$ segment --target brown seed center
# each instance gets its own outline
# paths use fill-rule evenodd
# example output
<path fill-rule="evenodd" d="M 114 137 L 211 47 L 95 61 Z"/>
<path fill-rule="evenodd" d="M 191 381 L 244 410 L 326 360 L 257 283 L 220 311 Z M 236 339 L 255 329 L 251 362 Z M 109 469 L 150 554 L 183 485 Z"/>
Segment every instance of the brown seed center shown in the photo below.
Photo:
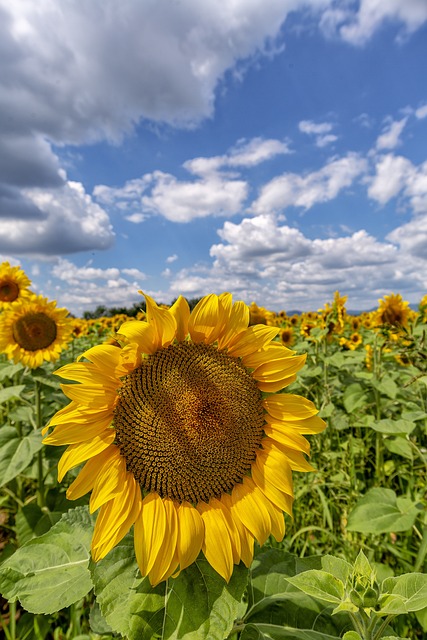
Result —
<path fill-rule="evenodd" d="M 157 491 L 161 496 L 181 501 L 186 500 L 195 504 L 229 491 L 246 475 L 255 459 L 263 434 L 264 416 L 261 395 L 252 376 L 238 360 L 210 345 L 185 342 L 172 345 L 146 358 L 142 365 L 125 377 L 114 415 L 117 443 L 130 471 L 145 491 Z"/>
<path fill-rule="evenodd" d="M 41 311 L 37 313 L 29 313 L 19 318 L 13 325 L 13 337 L 20 347 L 28 351 L 35 351 L 49 347 L 55 341 L 57 334 L 57 327 L 55 321 Z"/>
<path fill-rule="evenodd" d="M 10 280 L 0 281 L 0 301 L 7 302 L 12 302 L 18 298 L 20 289 L 18 285 L 13 281 Z"/>

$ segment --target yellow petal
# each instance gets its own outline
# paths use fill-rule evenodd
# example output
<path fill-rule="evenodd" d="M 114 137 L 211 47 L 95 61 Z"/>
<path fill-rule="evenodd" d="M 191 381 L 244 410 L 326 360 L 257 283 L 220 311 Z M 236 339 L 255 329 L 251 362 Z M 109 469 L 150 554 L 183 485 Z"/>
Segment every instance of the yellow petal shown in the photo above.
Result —
<path fill-rule="evenodd" d="M 183 501 L 177 511 L 178 521 L 178 529 L 177 548 L 179 564 L 181 570 L 191 565 L 196 559 L 202 547 L 204 535 L 204 527 L 202 519 L 198 511 L 189 502 Z"/>
<path fill-rule="evenodd" d="M 263 483 L 274 486 L 284 493 L 293 496 L 292 468 L 288 462 L 286 457 L 279 449 L 270 448 L 267 450 L 258 450 L 255 462 L 252 466 L 252 471 L 255 467 L 264 479 Z"/>
<path fill-rule="evenodd" d="M 270 452 L 273 451 L 284 454 L 292 470 L 303 472 L 315 471 L 311 464 L 305 459 L 303 454 L 280 443 L 267 437 L 262 440 L 263 449 Z"/>
<path fill-rule="evenodd" d="M 121 352 L 121 349 L 111 345 L 98 345 L 89 349 L 77 358 L 78 362 L 83 358 L 85 358 L 98 367 L 99 370 L 104 371 L 113 371 L 115 367 L 119 364 Z"/>
<path fill-rule="evenodd" d="M 100 435 L 111 426 L 112 419 L 112 415 L 107 415 L 107 417 L 103 417 L 103 419 L 98 419 L 92 424 L 86 416 L 86 424 L 72 423 L 74 424 L 62 424 L 56 427 L 52 433 L 43 440 L 43 444 L 56 445 L 62 445 L 79 443 Z"/>
<path fill-rule="evenodd" d="M 177 328 L 176 333 L 176 339 L 183 342 L 188 334 L 188 323 L 190 315 L 190 309 L 188 303 L 184 297 L 181 294 L 170 308 L 169 310 L 175 319 L 176 324 Z"/>
<path fill-rule="evenodd" d="M 108 414 L 112 416 L 111 409 L 106 409 L 102 411 L 85 407 L 81 407 L 79 403 L 75 401 L 73 401 L 55 414 L 50 420 L 48 427 L 45 427 L 43 431 L 45 431 L 50 427 L 55 425 L 75 423 L 75 422 L 84 424 L 98 416 L 102 419 L 106 418 Z"/>
<path fill-rule="evenodd" d="M 248 328 L 249 320 L 249 308 L 243 301 L 236 301 L 233 305 L 230 312 L 229 318 L 226 324 L 223 332 L 218 339 L 218 348 L 223 349 L 229 346 L 230 342 L 239 334 L 243 331 Z"/>
<path fill-rule="evenodd" d="M 253 325 L 241 332 L 235 339 L 231 341 L 227 351 L 229 355 L 237 357 L 243 357 L 264 348 L 277 334 L 280 328 L 275 327 L 269 327 L 262 325 Z"/>
<path fill-rule="evenodd" d="M 296 380 L 297 377 L 296 374 L 289 377 L 286 377 L 276 382 L 262 382 L 258 381 L 257 386 L 261 391 L 269 393 L 275 393 L 283 389 Z"/>
<path fill-rule="evenodd" d="M 308 455 L 310 454 L 310 443 L 301 435 L 294 430 L 286 429 L 286 423 L 282 423 L 281 427 L 276 424 L 268 424 L 264 425 L 264 431 L 267 436 L 276 441 L 292 449 L 303 452 Z"/>
<path fill-rule="evenodd" d="M 229 510 L 234 523 L 238 532 L 240 539 L 240 557 L 246 567 L 250 567 L 253 561 L 254 545 L 254 537 L 243 524 L 235 512 L 231 496 L 227 494 L 223 494 L 221 497 L 221 501 L 226 505 Z"/>
<path fill-rule="evenodd" d="M 201 299 L 194 308 L 190 316 L 188 326 L 190 335 L 193 342 L 198 343 L 202 342 L 207 344 L 215 341 L 219 334 L 221 329 L 220 305 L 218 296 L 214 294 L 209 294 Z"/>
<path fill-rule="evenodd" d="M 163 500 L 158 494 L 153 492 L 148 494 L 143 500 L 140 514 L 135 523 L 134 534 L 134 543 L 137 562 L 142 575 L 145 576 L 150 572 L 160 552 L 161 554 L 167 528 L 166 512 Z"/>
<path fill-rule="evenodd" d="M 212 498 L 209 503 L 213 508 L 217 508 L 221 510 L 227 524 L 228 530 L 230 536 L 230 540 L 232 548 L 233 560 L 234 564 L 238 564 L 240 562 L 241 552 L 241 542 L 238 530 L 229 510 L 225 503 L 221 500 L 214 498 Z"/>
<path fill-rule="evenodd" d="M 120 494 L 102 506 L 96 522 L 92 542 L 92 546 L 91 551 L 93 560 L 96 562 L 104 557 L 127 533 L 138 517 L 141 506 L 141 494 L 139 485 L 136 482 L 132 473 L 128 472 L 127 474 Z"/>
<path fill-rule="evenodd" d="M 266 423 L 267 422 L 278 429 L 294 430 L 302 434 L 313 434 L 318 433 L 324 430 L 326 426 L 326 422 L 317 416 L 314 416 L 301 420 L 288 421 L 284 422 L 267 414 L 265 416 Z"/>
<path fill-rule="evenodd" d="M 160 342 L 157 335 L 156 329 L 153 325 L 146 322 L 134 320 L 136 321 L 128 321 L 122 324 L 117 331 L 118 335 L 122 335 L 132 343 L 132 342 L 136 343 L 141 351 L 146 354 L 154 354 L 160 347 Z"/>
<path fill-rule="evenodd" d="M 253 480 L 256 485 L 269 500 L 283 511 L 292 516 L 292 511 L 293 497 L 283 492 L 265 478 L 265 473 L 262 472 L 256 464 L 253 464 L 251 470 Z"/>
<path fill-rule="evenodd" d="M 277 359 L 288 358 L 294 355 L 296 353 L 277 342 L 273 342 L 257 352 L 245 355 L 242 359 L 243 363 L 246 367 L 255 369 L 257 367 L 267 362 L 270 362 Z"/>
<path fill-rule="evenodd" d="M 283 539 L 285 532 L 285 523 L 283 514 L 282 510 L 275 505 L 266 498 L 265 503 L 269 513 L 271 520 L 271 532 L 278 543 Z"/>
<path fill-rule="evenodd" d="M 169 346 L 176 336 L 176 331 L 177 327 L 175 318 L 173 314 L 171 314 L 170 310 L 159 307 L 153 299 L 145 293 L 141 292 L 144 296 L 146 300 L 146 313 L 149 324 L 155 327 L 156 333 L 156 340 L 160 348 Z"/>
<path fill-rule="evenodd" d="M 87 461 L 75 480 L 73 482 L 68 488 L 66 493 L 67 499 L 72 500 L 78 499 L 92 489 L 98 474 L 105 464 L 108 464 L 111 457 L 111 453 L 115 454 L 114 444 L 112 446 L 93 457 Z"/>
<path fill-rule="evenodd" d="M 278 358 L 262 364 L 255 368 L 252 374 L 255 379 L 260 381 L 271 382 L 283 379 L 294 374 L 304 366 L 306 359 L 306 353 L 304 355 L 289 357 Z"/>
<path fill-rule="evenodd" d="M 264 409 L 273 417 L 277 419 L 287 421 L 303 420 L 318 413 L 318 411 L 313 403 L 309 400 L 301 396 L 286 393 L 288 394 L 276 394 L 266 397 L 263 401 Z"/>
<path fill-rule="evenodd" d="M 172 574 L 176 570 L 178 563 L 178 559 L 176 551 L 178 532 L 178 523 L 175 503 L 170 498 L 164 498 L 163 501 L 166 517 L 166 531 L 161 553 L 158 554 L 151 569 L 148 574 L 151 585 L 155 586 Z"/>
<path fill-rule="evenodd" d="M 113 406 L 117 395 L 117 385 L 115 384 L 108 385 L 102 384 L 95 385 L 77 384 L 60 384 L 61 388 L 65 395 L 71 399 L 76 401 L 85 406 L 100 409 L 105 409 Z"/>
<path fill-rule="evenodd" d="M 111 429 L 111 432 L 106 432 L 99 436 L 94 437 L 94 438 L 83 443 L 75 444 L 70 445 L 63 454 L 58 463 L 58 481 L 61 482 L 66 473 L 72 468 L 94 456 L 111 446 L 115 438 L 115 431 Z"/>
<path fill-rule="evenodd" d="M 115 451 L 108 464 L 104 465 L 97 476 L 91 496 L 89 505 L 91 514 L 104 504 L 112 499 L 117 495 L 121 493 L 126 474 L 126 460 L 121 456 L 119 448 L 115 447 Z"/>
<path fill-rule="evenodd" d="M 197 508 L 204 523 L 205 533 L 202 550 L 206 558 L 216 572 L 224 578 L 228 582 L 231 577 L 233 569 L 233 552 L 227 523 L 221 509 L 203 502 L 199 502 Z"/>
<path fill-rule="evenodd" d="M 250 477 L 244 477 L 243 482 L 235 485 L 231 494 L 234 511 L 244 525 L 253 535 L 258 541 L 260 545 L 263 545 L 270 534 L 271 526 L 270 517 L 264 503 L 265 499 Z"/>

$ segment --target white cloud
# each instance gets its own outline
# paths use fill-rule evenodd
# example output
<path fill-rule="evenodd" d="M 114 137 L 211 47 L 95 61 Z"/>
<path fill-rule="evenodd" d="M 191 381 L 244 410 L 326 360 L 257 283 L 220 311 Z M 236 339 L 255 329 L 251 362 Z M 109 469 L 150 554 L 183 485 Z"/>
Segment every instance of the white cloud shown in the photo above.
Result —
<path fill-rule="evenodd" d="M 112 245 L 114 236 L 108 215 L 98 204 L 94 203 L 89 195 L 85 191 L 81 183 L 68 181 L 61 187 L 46 189 L 28 189 L 24 191 L 27 200 L 40 210 L 43 216 L 41 220 L 7 219 L 0 220 L 0 250 L 20 255 L 59 255 L 94 249 L 106 249 Z"/>
<path fill-rule="evenodd" d="M 377 139 L 376 143 L 376 147 L 378 150 L 389 149 L 393 149 L 402 143 L 400 137 L 403 130 L 406 125 L 408 118 L 406 117 L 398 121 L 392 121 L 388 123 L 384 131 Z"/>
<path fill-rule="evenodd" d="M 136 280 L 144 280 L 147 278 L 146 274 L 135 268 L 122 268 L 122 273 L 135 279 Z"/>
<path fill-rule="evenodd" d="M 330 133 L 333 128 L 333 124 L 329 122 L 316 123 L 310 120 L 304 120 L 299 122 L 298 126 L 300 131 L 306 134 L 315 136 L 315 143 L 317 147 L 322 148 L 336 141 L 339 137 L 334 134 Z"/>
<path fill-rule="evenodd" d="M 400 194 L 408 200 L 410 206 L 415 214 L 423 214 L 427 209 L 427 161 L 417 167 L 408 159 L 402 156 L 395 156 L 391 153 L 380 157 L 376 164 L 376 172 L 370 183 L 368 190 L 368 196 L 383 205 L 393 198 Z"/>
<path fill-rule="evenodd" d="M 339 8 L 334 4 L 323 12 L 320 22 L 320 27 L 327 36 L 337 35 L 353 45 L 362 46 L 372 37 L 374 33 L 386 23 L 394 23 L 402 27 L 397 38 L 401 39 L 421 27 L 427 20 L 427 3 L 422 0 L 360 0 L 356 14 L 352 3 L 344 3 Z"/>
<path fill-rule="evenodd" d="M 339 137 L 334 134 L 328 134 L 321 136 L 317 136 L 316 141 L 316 146 L 320 148 L 322 148 L 336 141 Z"/>
<path fill-rule="evenodd" d="M 166 259 L 166 263 L 170 264 L 174 262 L 178 259 L 178 255 L 176 254 L 175 254 L 168 256 Z"/>
<path fill-rule="evenodd" d="M 132 214 L 125 216 L 125 219 L 130 222 L 135 224 L 139 224 L 146 220 L 147 216 L 141 213 L 136 212 Z"/>
<path fill-rule="evenodd" d="M 291 206 L 301 207 L 307 210 L 317 203 L 326 202 L 335 198 L 342 189 L 349 187 L 358 176 L 366 170 L 367 166 L 366 160 L 356 153 L 348 153 L 345 157 L 332 159 L 321 169 L 302 176 L 292 173 L 286 173 L 275 178 L 261 188 L 260 194 L 251 207 L 251 211 L 258 214 L 282 211 Z"/>
<path fill-rule="evenodd" d="M 415 110 L 415 114 L 418 119 L 423 119 L 427 117 L 427 104 L 424 105 L 420 107 Z"/>

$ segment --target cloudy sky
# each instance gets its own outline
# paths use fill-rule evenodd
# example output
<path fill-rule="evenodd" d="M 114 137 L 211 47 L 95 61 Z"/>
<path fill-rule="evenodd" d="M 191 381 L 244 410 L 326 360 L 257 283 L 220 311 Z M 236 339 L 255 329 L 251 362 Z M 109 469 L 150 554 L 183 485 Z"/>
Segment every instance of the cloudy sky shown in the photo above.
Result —
<path fill-rule="evenodd" d="M 77 314 L 101 304 L 108 306 L 133 305 L 141 288 L 166 304 L 180 293 L 188 297 L 229 290 L 239 299 L 275 309 L 318 309 L 338 290 L 349 297 L 348 308 L 360 310 L 376 306 L 378 298 L 395 291 L 415 305 L 427 291 L 427 0 L 232 0 L 119 0 L 0 0 L 0 259 L 22 265 L 32 279 L 34 289 Z"/>

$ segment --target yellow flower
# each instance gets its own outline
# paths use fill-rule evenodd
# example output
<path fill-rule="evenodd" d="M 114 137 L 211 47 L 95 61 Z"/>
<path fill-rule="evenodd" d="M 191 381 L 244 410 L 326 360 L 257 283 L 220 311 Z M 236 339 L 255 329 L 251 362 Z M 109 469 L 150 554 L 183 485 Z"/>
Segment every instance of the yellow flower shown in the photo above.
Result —
<path fill-rule="evenodd" d="M 9 307 L 11 303 L 20 299 L 25 298 L 31 295 L 27 288 L 31 285 L 31 282 L 22 269 L 17 266 L 13 267 L 7 262 L 0 263 L 0 309 Z"/>
<path fill-rule="evenodd" d="M 379 307 L 376 313 L 376 323 L 379 325 L 407 326 L 411 311 L 409 307 L 409 302 L 403 300 L 401 294 L 392 294 L 384 296 L 384 299 L 379 299 Z"/>
<path fill-rule="evenodd" d="M 135 554 L 141 572 L 154 586 L 193 563 L 201 550 L 214 569 L 228 581 L 235 565 L 242 560 L 247 567 L 252 563 L 254 539 L 263 544 L 271 533 L 279 541 L 285 533 L 283 512 L 291 514 L 293 498 L 292 471 L 312 471 L 304 455 L 309 453 L 309 444 L 303 434 L 320 432 L 325 426 L 311 402 L 295 394 L 277 393 L 293 381 L 306 360 L 273 340 L 279 329 L 261 325 L 249 326 L 249 308 L 242 302 L 233 303 L 230 293 L 203 297 L 191 313 L 186 300 L 180 296 L 170 309 L 161 308 L 146 294 L 147 322 L 126 321 L 117 333 L 126 340 L 124 348 L 101 344 L 86 351 L 78 363 L 63 366 L 56 374 L 79 383 L 61 385 L 71 403 L 55 415 L 49 424 L 55 428 L 45 440 L 45 444 L 69 445 L 58 465 L 59 482 L 70 469 L 88 461 L 66 493 L 73 500 L 91 491 L 90 512 L 100 509 L 92 542 L 92 557 L 96 562 L 105 556 L 134 525 Z"/>
<path fill-rule="evenodd" d="M 50 302 L 45 298 L 33 294 L 28 298 L 12 303 L 3 313 L 0 328 L 0 352 L 4 352 L 11 359 L 33 368 L 40 366 L 45 361 L 55 361 L 70 340 L 73 327 L 71 320 L 67 318 L 69 312 L 65 309 L 56 308 L 56 302 Z"/>
<path fill-rule="evenodd" d="M 280 329 L 279 333 L 279 337 L 281 342 L 284 346 L 289 347 L 293 344 L 294 340 L 293 328 L 292 327 L 288 327 L 286 328 Z"/>

